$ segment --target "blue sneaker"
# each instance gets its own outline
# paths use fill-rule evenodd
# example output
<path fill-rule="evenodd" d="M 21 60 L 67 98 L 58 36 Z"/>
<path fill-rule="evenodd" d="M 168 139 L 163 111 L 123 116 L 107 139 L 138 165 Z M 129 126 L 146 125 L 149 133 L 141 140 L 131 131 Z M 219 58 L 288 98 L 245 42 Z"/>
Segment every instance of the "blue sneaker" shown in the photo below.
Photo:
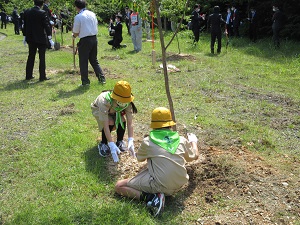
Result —
<path fill-rule="evenodd" d="M 110 149 L 108 145 L 103 143 L 99 143 L 98 148 L 100 156 L 105 157 L 109 155 L 110 153 Z"/>
<path fill-rule="evenodd" d="M 155 217 L 158 215 L 159 215 L 159 213 L 163 211 L 165 201 L 165 197 L 164 193 L 157 193 L 151 201 L 147 202 L 147 206 L 149 209 L 152 215 Z"/>

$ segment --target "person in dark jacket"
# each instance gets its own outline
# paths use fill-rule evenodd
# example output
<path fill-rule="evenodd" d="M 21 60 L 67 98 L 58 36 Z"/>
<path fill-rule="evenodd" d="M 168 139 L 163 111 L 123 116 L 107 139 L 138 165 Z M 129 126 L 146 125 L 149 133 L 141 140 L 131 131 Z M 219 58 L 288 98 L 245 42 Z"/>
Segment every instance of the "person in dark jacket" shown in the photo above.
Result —
<path fill-rule="evenodd" d="M 3 26 L 6 30 L 7 19 L 7 15 L 3 9 L 0 14 L 1 20 L 1 29 L 3 29 Z"/>
<path fill-rule="evenodd" d="M 231 9 L 232 9 L 232 15 L 231 13 L 232 18 L 233 28 L 233 33 L 235 37 L 239 37 L 240 36 L 239 34 L 240 18 L 239 11 L 237 10 L 235 5 L 233 5 Z"/>
<path fill-rule="evenodd" d="M 249 35 L 250 39 L 252 42 L 256 42 L 257 40 L 257 26 L 258 22 L 256 10 L 252 7 L 250 9 L 249 17 L 248 19 L 250 23 L 249 30 Z"/>
<path fill-rule="evenodd" d="M 220 12 L 220 10 L 219 6 L 215 6 L 213 10 L 213 14 L 211 14 L 208 18 L 207 26 L 211 29 L 211 53 L 214 54 L 214 48 L 216 37 L 218 41 L 217 48 L 217 52 L 218 54 L 221 53 L 221 36 L 222 38 L 221 23 L 226 24 L 226 21 L 224 20 L 219 12 Z"/>
<path fill-rule="evenodd" d="M 121 47 L 120 43 L 123 41 L 122 32 L 122 22 L 121 24 L 122 15 L 118 14 L 116 17 L 115 22 L 116 20 L 116 25 L 114 25 L 112 18 L 110 21 L 110 27 L 113 31 L 114 29 L 114 35 L 112 40 L 108 41 L 108 43 L 110 46 L 111 44 L 113 49 L 116 49 Z"/>
<path fill-rule="evenodd" d="M 34 78 L 33 71 L 36 53 L 38 48 L 39 58 L 39 75 L 40 73 L 39 80 L 41 81 L 50 80 L 46 77 L 46 73 L 45 71 L 46 67 L 45 58 L 45 54 L 48 42 L 51 42 L 51 45 L 54 46 L 54 42 L 51 39 L 51 33 L 52 35 L 49 19 L 45 11 L 41 9 L 44 3 L 44 0 L 34 0 L 34 7 L 25 11 L 24 14 L 24 27 L 23 31 L 24 39 L 28 44 L 29 49 L 29 53 L 26 66 L 26 80 L 30 80 Z"/>
<path fill-rule="evenodd" d="M 132 12 L 127 5 L 125 8 L 125 22 L 127 29 L 129 35 L 131 35 L 130 32 L 130 16 Z"/>
<path fill-rule="evenodd" d="M 198 43 L 200 35 L 200 22 L 205 20 L 205 18 L 199 15 L 200 9 L 200 5 L 198 4 L 197 3 L 194 7 L 194 11 L 192 12 L 191 19 L 192 29 L 194 36 L 194 42 Z"/>
<path fill-rule="evenodd" d="M 12 13 L 12 20 L 14 24 L 14 30 L 15 34 L 19 35 L 20 34 L 19 31 L 19 17 L 20 17 L 18 13 L 18 8 L 16 7 L 14 7 L 14 9 Z"/>
<path fill-rule="evenodd" d="M 273 36 L 273 40 L 275 47 L 279 48 L 280 46 L 280 32 L 282 29 L 284 25 L 285 21 L 285 15 L 279 10 L 278 6 L 273 6 L 273 9 L 274 13 L 272 19 L 273 22 L 272 26 Z"/>

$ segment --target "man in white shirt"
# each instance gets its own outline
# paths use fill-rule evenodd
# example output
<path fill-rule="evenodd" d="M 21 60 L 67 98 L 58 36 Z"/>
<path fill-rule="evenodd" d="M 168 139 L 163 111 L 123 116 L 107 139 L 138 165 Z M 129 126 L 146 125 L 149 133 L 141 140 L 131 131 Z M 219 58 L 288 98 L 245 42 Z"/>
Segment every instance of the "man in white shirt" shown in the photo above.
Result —
<path fill-rule="evenodd" d="M 73 34 L 73 38 L 79 37 L 80 41 L 77 44 L 79 56 L 79 63 L 81 76 L 82 86 L 89 85 L 90 81 L 88 77 L 88 61 L 91 64 L 98 79 L 100 83 L 105 84 L 106 80 L 102 70 L 97 59 L 97 47 L 98 43 L 97 39 L 98 27 L 98 22 L 95 14 L 85 8 L 86 6 L 86 0 L 75 0 L 74 4 L 77 12 L 79 13 L 74 17 Z"/>

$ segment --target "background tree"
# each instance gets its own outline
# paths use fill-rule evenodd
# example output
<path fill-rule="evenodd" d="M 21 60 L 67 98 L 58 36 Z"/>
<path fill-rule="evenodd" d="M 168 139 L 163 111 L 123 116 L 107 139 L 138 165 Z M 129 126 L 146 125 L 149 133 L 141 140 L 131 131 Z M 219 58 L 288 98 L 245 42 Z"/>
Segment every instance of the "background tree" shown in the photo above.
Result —
<path fill-rule="evenodd" d="M 250 6 L 254 6 L 256 9 L 259 16 L 259 22 L 258 33 L 259 37 L 269 37 L 272 35 L 272 31 L 271 27 L 272 23 L 271 19 L 273 14 L 272 9 L 272 4 L 279 4 L 279 8 L 286 14 L 287 18 L 286 24 L 282 32 L 283 37 L 290 39 L 300 40 L 300 0 L 288 0 L 284 1 L 276 0 L 234 0 L 230 1 L 226 0 L 190 0 L 189 9 L 186 15 L 189 16 L 189 15 L 194 4 L 199 3 L 201 6 L 201 12 L 209 14 L 214 5 L 219 5 L 224 17 L 226 13 L 226 8 L 234 3 L 240 11 L 242 19 L 241 34 L 243 35 L 247 35 L 247 28 L 248 24 L 246 20 L 248 16 Z M 119 1 L 115 0 L 87 0 L 88 4 L 88 8 L 96 13 L 100 22 L 103 23 L 108 23 L 110 18 L 120 11 L 123 13 L 125 6 L 133 7 L 133 3 L 138 5 L 140 13 L 148 12 L 149 4 L 152 1 L 140 0 L 123 0 Z M 184 2 L 180 0 L 163 0 L 160 1 L 161 7 L 161 15 L 176 23 L 179 19 L 178 17 L 181 13 L 177 14 L 182 8 Z M 23 0 L 0 0 L 0 8 L 5 9 L 9 15 L 13 10 L 14 6 L 18 7 L 19 11 L 20 12 L 33 6 L 33 1 Z M 75 0 L 50 0 L 51 4 L 50 8 L 55 12 L 59 12 L 60 10 L 69 9 L 72 13 L 74 9 L 73 4 Z"/>

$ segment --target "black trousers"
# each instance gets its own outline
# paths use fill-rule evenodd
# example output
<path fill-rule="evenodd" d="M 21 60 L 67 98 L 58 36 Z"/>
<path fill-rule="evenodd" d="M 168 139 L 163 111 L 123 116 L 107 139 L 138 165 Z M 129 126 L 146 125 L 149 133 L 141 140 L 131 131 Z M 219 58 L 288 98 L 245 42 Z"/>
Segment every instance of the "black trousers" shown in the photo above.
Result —
<path fill-rule="evenodd" d="M 97 44 L 98 44 L 96 35 L 94 36 L 90 36 L 82 38 L 80 40 L 77 45 L 78 46 L 79 60 L 81 79 L 83 85 L 91 83 L 88 77 L 88 63 L 89 61 L 97 77 L 104 74 L 101 68 L 97 59 Z"/>
<path fill-rule="evenodd" d="M 274 28 L 274 26 L 272 27 L 273 33 L 273 40 L 275 47 L 280 47 L 280 34 L 281 28 L 279 28 L 275 26 Z"/>
<path fill-rule="evenodd" d="M 212 54 L 214 51 L 214 47 L 216 39 L 217 39 L 217 52 L 220 53 L 221 51 L 221 39 L 222 35 L 221 31 L 212 31 L 211 34 L 211 50 Z"/>
<path fill-rule="evenodd" d="M 122 127 L 119 123 L 118 128 L 116 131 L 117 133 L 117 141 L 123 141 L 124 136 L 126 128 L 126 121 L 124 121 L 123 124 L 124 124 L 124 128 L 122 128 Z M 104 131 L 104 129 L 102 129 L 102 139 L 101 143 L 108 144 L 108 141 Z M 112 131 L 115 126 L 116 125 L 109 125 L 110 132 Z"/>
<path fill-rule="evenodd" d="M 46 67 L 45 58 L 45 54 L 47 46 L 43 44 L 39 44 L 30 42 L 28 42 L 29 52 L 26 67 L 26 79 L 30 79 L 33 75 L 33 71 L 36 53 L 38 49 L 39 57 L 39 75 L 40 75 L 39 79 L 45 79 L 46 77 L 46 72 L 45 74 Z"/>
<path fill-rule="evenodd" d="M 200 29 L 201 28 L 197 27 L 192 30 L 194 35 L 194 42 L 198 42 L 199 41 L 200 33 Z"/>
<path fill-rule="evenodd" d="M 249 32 L 249 36 L 251 41 L 256 42 L 257 40 L 257 26 L 254 24 L 250 24 Z"/>
<path fill-rule="evenodd" d="M 6 30 L 6 23 L 7 25 L 6 21 L 1 20 L 1 29 L 3 29 L 3 26 Z"/>
<path fill-rule="evenodd" d="M 127 29 L 129 35 L 131 35 L 130 30 L 130 23 L 129 19 L 126 19 L 125 22 Z"/>
<path fill-rule="evenodd" d="M 108 41 L 108 44 L 113 46 L 115 48 L 120 48 L 121 47 L 120 44 L 122 41 L 122 39 L 115 38 L 112 40 Z"/>
<path fill-rule="evenodd" d="M 233 33 L 235 37 L 239 37 L 240 36 L 239 31 L 239 25 L 235 24 L 237 25 L 233 25 Z"/>
<path fill-rule="evenodd" d="M 16 20 L 14 22 L 14 28 L 15 34 L 19 34 L 19 22 L 20 21 Z"/>

